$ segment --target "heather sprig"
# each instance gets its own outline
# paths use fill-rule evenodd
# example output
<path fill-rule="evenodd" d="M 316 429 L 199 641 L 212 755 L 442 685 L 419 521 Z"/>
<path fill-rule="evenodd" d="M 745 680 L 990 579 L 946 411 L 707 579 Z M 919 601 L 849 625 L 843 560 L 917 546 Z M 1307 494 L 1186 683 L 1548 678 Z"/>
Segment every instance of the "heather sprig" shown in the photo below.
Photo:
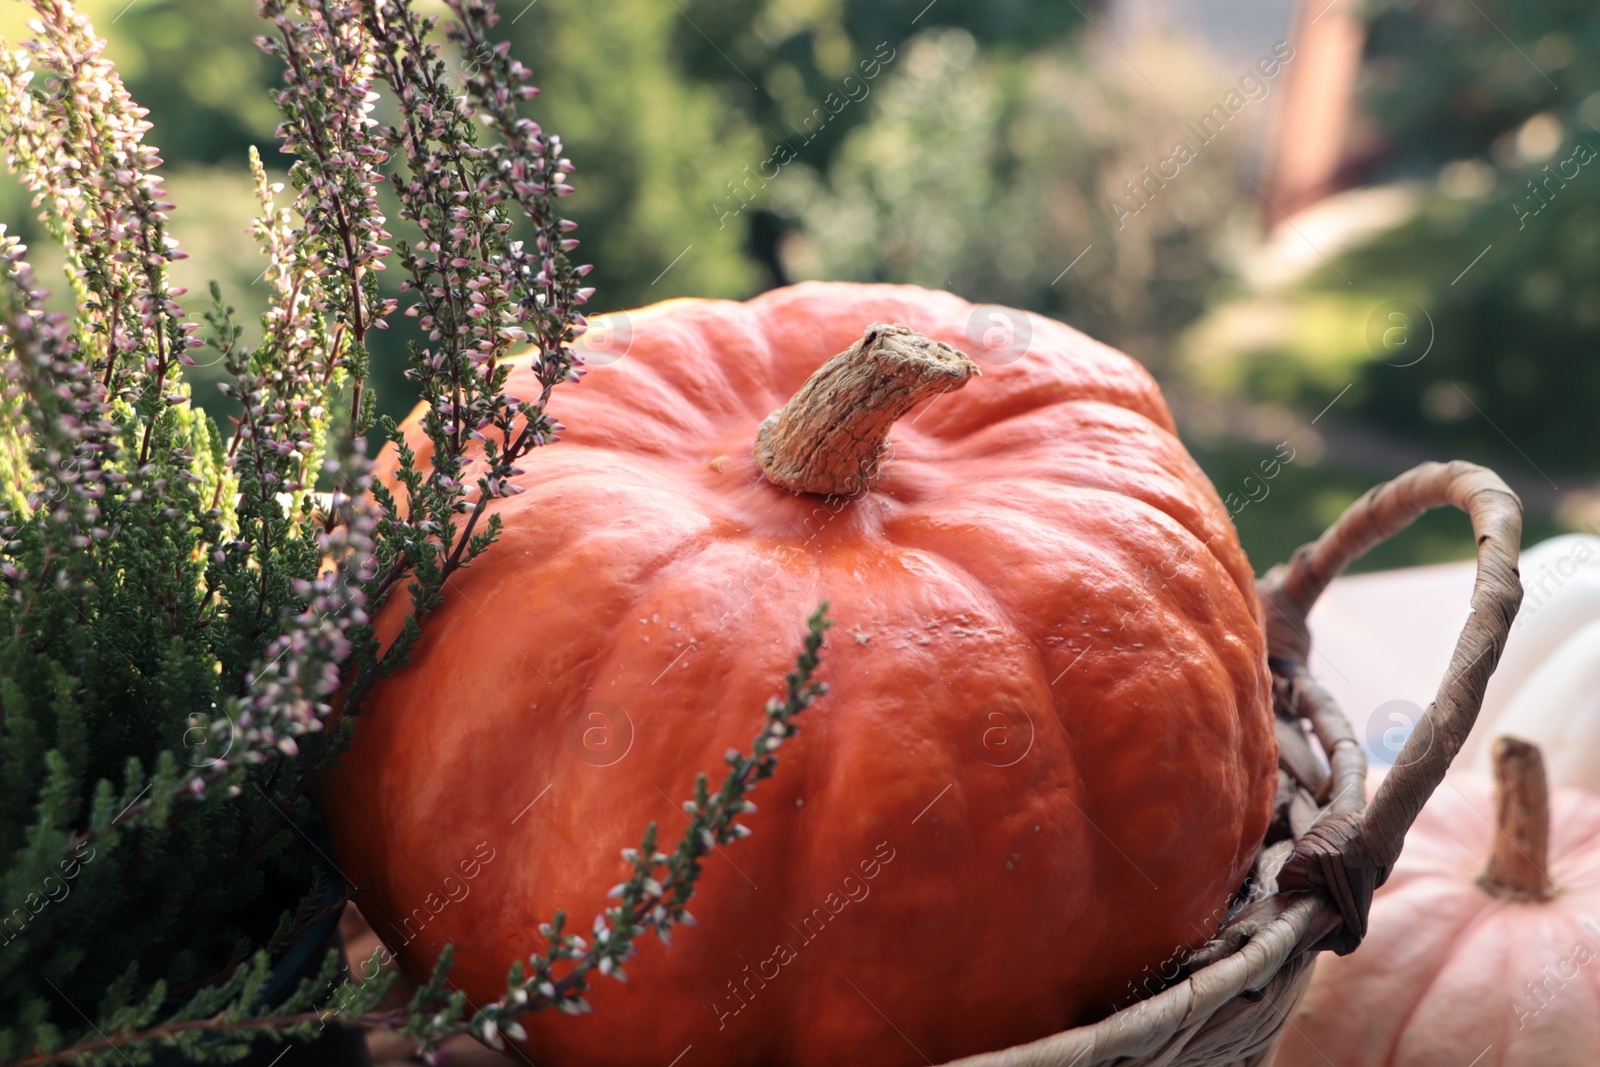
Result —
<path fill-rule="evenodd" d="M 46 313 L 43 292 L 24 256 L 26 248 L 0 225 L 0 271 L 5 283 L 0 290 L 0 335 L 12 356 L 6 365 L 4 406 L 15 421 L 7 430 L 26 428 L 27 456 L 16 456 L 31 466 L 31 482 L 8 486 L 5 498 L 0 500 L 0 534 L 10 558 L 0 561 L 0 571 L 8 582 L 20 583 L 24 544 L 16 539 L 33 531 L 29 516 L 42 514 L 56 531 L 63 551 L 80 551 L 107 533 L 100 525 L 99 503 L 109 480 L 118 476 L 105 463 L 117 446 L 118 434 L 110 419 L 103 385 L 82 358 L 67 317 Z M 50 570 L 50 543 L 37 544 L 40 569 Z"/>
<path fill-rule="evenodd" d="M 277 33 L 256 38 L 262 50 L 283 60 L 286 87 L 275 95 L 284 120 L 278 130 L 282 152 L 297 156 L 289 175 L 299 194 L 296 203 L 302 217 L 309 262 L 325 291 L 322 309 L 334 319 L 333 355 L 351 376 L 350 433 L 363 433 L 371 420 L 372 398 L 363 389 L 369 361 L 365 335 L 372 329 L 385 329 L 396 302 L 379 296 L 376 272 L 384 270 L 391 238 L 378 202 L 378 188 L 388 153 L 381 140 L 371 135 L 377 121 L 369 117 L 377 96 L 372 90 L 373 46 L 361 23 L 359 6 L 338 0 L 261 0 L 257 9 Z"/>
<path fill-rule="evenodd" d="M 331 709 L 330 700 L 342 683 L 341 671 L 353 651 L 353 632 L 363 634 L 369 623 L 363 586 L 372 579 L 376 567 L 375 536 L 380 519 L 371 495 L 371 473 L 362 438 L 341 442 L 341 455 L 327 459 L 323 470 L 335 487 L 329 498 L 327 519 L 316 533 L 316 546 L 323 559 L 335 562 L 312 579 L 294 579 L 293 586 L 301 610 L 283 620 L 281 632 L 262 653 L 262 662 L 247 675 L 247 694 L 239 704 L 234 740 L 243 743 L 244 759 L 263 763 L 274 747 L 288 756 L 299 755 L 296 738 L 321 731 Z"/>
<path fill-rule="evenodd" d="M 628 981 L 623 965 L 637 954 L 637 938 L 651 933 L 670 946 L 673 925 L 696 925 L 687 907 L 709 851 L 751 835 L 750 828 L 737 819 L 758 809 L 747 797 L 759 782 L 776 772 L 778 748 L 797 733 L 794 721 L 827 687 L 813 680 L 829 621 L 825 602 L 812 614 L 795 669 L 786 676 L 786 692 L 767 701 L 764 723 L 747 754 L 731 748 L 724 759 L 730 768 L 717 792 L 711 793 L 706 774 L 697 776 L 695 798 L 682 804 L 690 823 L 671 855 L 657 851 L 657 825 L 650 823 L 638 848 L 623 848 L 621 856 L 633 869 L 628 879 L 612 888 L 608 896 L 618 902 L 595 917 L 588 938 L 567 931 L 566 915 L 559 911 L 539 929 L 549 944 L 544 952 L 512 966 L 505 995 L 465 1018 L 466 1001 L 443 980 L 452 963 L 451 953 L 442 954 L 432 979 L 414 999 L 408 1034 L 428 1049 L 455 1032 L 471 1032 L 495 1048 L 503 1047 L 502 1035 L 521 1041 L 527 1035 L 518 1018 L 551 1007 L 574 1015 L 592 1010 L 584 996 L 593 973 Z"/>
<path fill-rule="evenodd" d="M 114 399 L 130 403 L 144 422 L 137 455 L 140 468 L 149 460 L 152 438 L 165 406 L 182 400 L 170 392 L 177 364 L 190 362 L 185 350 L 199 345 L 174 298 L 183 295 L 168 284 L 168 265 L 185 257 L 166 231 L 168 209 L 158 173 L 161 158 L 142 138 L 150 127 L 145 111 L 132 101 L 87 19 L 66 0 L 34 0 L 40 17 L 28 24 L 37 36 L 19 51 L 0 54 L 0 82 L 8 102 L 0 130 L 9 166 L 21 175 L 50 231 L 65 247 L 80 312 L 76 324 L 79 347 Z"/>
<path fill-rule="evenodd" d="M 250 229 L 267 262 L 263 275 L 269 290 L 269 306 L 262 319 L 262 341 L 254 350 L 238 343 L 243 330 L 235 324 L 218 286 L 212 285 L 211 338 L 230 380 L 217 387 L 239 403 L 236 429 L 226 452 L 226 478 L 218 481 L 212 500 L 230 535 L 211 546 L 206 578 L 209 601 L 231 606 L 221 623 L 241 646 L 254 643 L 271 619 L 270 608 L 319 557 L 309 523 L 311 497 L 333 417 L 331 409 L 346 377 L 338 366 L 335 333 L 330 327 L 323 271 L 315 264 L 318 242 L 298 239 L 287 209 L 278 208 L 273 197 L 282 187 L 269 182 L 258 155 L 252 150 L 250 161 L 261 212 Z"/>
<path fill-rule="evenodd" d="M 321 244 L 307 239 L 294 223 L 291 210 L 274 202 L 283 185 L 270 182 L 258 153 L 252 147 L 249 158 L 260 212 L 250 229 L 267 263 L 262 276 L 269 289 L 269 303 L 262 319 L 262 343 L 253 354 L 237 349 L 238 329 L 229 333 L 224 323 L 230 313 L 225 306 L 210 315 L 232 383 L 221 386 L 225 393 L 235 393 L 241 405 L 240 431 L 234 440 L 259 453 L 251 462 L 260 482 L 257 498 L 268 492 L 290 494 L 288 511 L 296 510 L 312 487 L 338 393 L 350 378 L 341 365 L 342 329 L 330 327 L 330 308 L 337 312 L 338 300 L 327 292 L 328 271 L 317 262 Z M 221 304 L 221 291 L 213 289 L 213 305 Z"/>
<path fill-rule="evenodd" d="M 379 540 L 380 567 L 367 592 L 376 605 L 404 585 L 411 598 L 412 614 L 382 656 L 362 654 L 347 700 L 354 711 L 377 678 L 404 663 L 426 613 L 439 603 L 450 576 L 494 542 L 501 527 L 487 511 L 493 500 L 516 493 L 517 461 L 560 429 L 545 411 L 553 387 L 579 375 L 571 344 L 586 326 L 579 309 L 593 292 L 578 282 L 590 268 L 570 263 L 572 221 L 558 218 L 553 201 L 571 191 L 560 141 L 515 112 L 517 102 L 535 96 L 526 69 L 485 38 L 497 18 L 490 4 L 457 5 L 450 35 L 482 53 L 463 95 L 430 36 L 438 19 L 417 15 L 408 1 L 262 0 L 260 10 L 278 32 L 257 42 L 285 62 L 287 87 L 279 96 L 286 150 L 298 157 L 291 171 L 309 243 L 323 249 L 313 260 L 327 295 L 320 309 L 336 321 L 332 341 L 354 382 L 351 433 L 365 428 L 363 330 L 381 324 L 393 303 L 378 301 L 374 275 L 389 250 L 377 193 L 380 182 L 390 182 L 402 215 L 422 236 L 394 246 L 407 276 L 400 287 L 414 296 L 405 314 L 418 318 L 427 340 L 412 347 L 409 371 L 427 408 L 422 422 L 433 449 L 421 466 L 391 421 L 384 426 L 400 460 L 396 477 L 404 499 L 375 486 L 384 514 Z M 507 394 L 510 355 L 529 345 L 541 390 L 535 398 Z M 375 83 L 388 87 L 400 121 L 384 128 L 369 118 Z M 481 125 L 499 135 L 492 145 L 478 143 Z M 515 236 L 518 221 L 531 231 L 526 241 Z M 386 176 L 378 169 L 385 161 L 400 165 Z"/>
<path fill-rule="evenodd" d="M 512 481 L 527 450 L 550 441 L 558 428 L 545 408 L 554 386 L 578 377 L 571 344 L 586 326 L 579 309 L 593 292 L 577 283 L 589 267 L 569 263 L 571 221 L 557 218 L 553 201 L 571 191 L 558 137 L 542 137 L 538 125 L 515 114 L 515 102 L 534 95 L 525 70 L 500 48 L 488 48 L 461 96 L 429 34 L 437 20 L 417 15 L 407 2 L 363 0 L 364 20 L 378 51 L 378 75 L 393 93 L 402 119 L 383 131 L 386 142 L 407 170 L 390 175 L 404 216 L 420 230 L 420 240 L 396 246 L 408 277 L 401 287 L 415 296 L 405 314 L 417 316 L 427 342 L 412 347 L 410 373 L 429 409 L 422 424 L 434 449 L 426 476 L 404 449 L 398 478 L 407 490 L 403 520 L 397 500 L 389 539 L 414 571 L 410 592 L 417 615 L 431 608 L 454 570 L 468 563 L 498 537 L 498 519 L 483 520 L 492 501 L 521 491 Z M 507 394 L 508 357 L 528 343 L 542 392 L 531 398 Z M 457 22 L 449 32 L 460 42 L 480 42 L 497 17 L 489 4 L 456 5 Z M 476 141 L 479 119 L 502 136 L 501 142 L 485 148 Z M 533 251 L 514 235 L 517 214 L 532 225 Z M 398 663 L 417 634 L 410 624 L 391 652 Z"/>

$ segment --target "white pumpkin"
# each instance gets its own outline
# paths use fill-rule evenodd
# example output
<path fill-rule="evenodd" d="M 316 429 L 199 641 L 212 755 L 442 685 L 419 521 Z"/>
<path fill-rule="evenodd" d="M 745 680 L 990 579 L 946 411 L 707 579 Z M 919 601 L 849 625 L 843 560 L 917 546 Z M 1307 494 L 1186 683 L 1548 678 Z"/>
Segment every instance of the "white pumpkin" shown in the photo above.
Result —
<path fill-rule="evenodd" d="M 1502 733 L 1526 737 L 1544 748 L 1551 785 L 1577 785 L 1600 793 L 1600 629 L 1600 536 L 1562 535 L 1526 549 L 1519 563 L 1526 596 L 1497 669 L 1491 679 L 1478 720 L 1452 770 L 1486 772 L 1490 766 L 1490 739 Z M 1468 615 L 1475 568 L 1469 561 L 1342 577 L 1335 580 L 1310 614 L 1313 672 L 1351 718 L 1357 736 L 1366 739 L 1373 778 L 1381 777 L 1448 670 L 1454 641 Z"/>
<path fill-rule="evenodd" d="M 1600 794 L 1600 538 L 1589 535 L 1567 535 L 1543 542 L 1523 554 L 1520 565 L 1525 592 L 1524 602 L 1488 691 L 1476 725 L 1456 761 L 1455 770 L 1488 770 L 1492 738 L 1506 733 L 1538 743 L 1544 753 L 1551 785 L 1580 786 Z"/>

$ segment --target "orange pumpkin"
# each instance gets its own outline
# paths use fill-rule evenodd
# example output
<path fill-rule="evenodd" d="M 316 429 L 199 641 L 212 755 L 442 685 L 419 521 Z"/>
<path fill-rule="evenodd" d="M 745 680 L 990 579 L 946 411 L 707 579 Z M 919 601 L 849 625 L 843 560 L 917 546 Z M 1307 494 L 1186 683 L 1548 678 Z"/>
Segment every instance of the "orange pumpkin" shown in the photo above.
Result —
<path fill-rule="evenodd" d="M 678 299 L 593 324 L 615 358 L 557 393 L 551 410 L 570 430 L 525 461 L 524 493 L 495 504 L 506 532 L 479 562 L 453 579 L 410 664 L 376 688 L 325 798 L 342 871 L 372 885 L 360 905 L 412 974 L 426 973 L 447 941 L 461 946 L 451 980 L 477 999 L 501 995 L 508 964 L 543 947 L 536 925 L 563 907 L 583 926 L 625 872 L 619 853 L 654 819 L 669 842 L 682 832 L 694 777 L 749 740 L 817 601 L 830 600 L 835 623 L 820 671 L 831 692 L 805 715 L 747 821 L 755 835 L 709 860 L 691 908 L 700 921 L 666 946 L 647 938 L 625 984 L 598 979 L 589 1016 L 530 1016 L 525 1050 L 547 1065 L 922 1064 L 1038 1037 L 1127 1001 L 1140 972 L 1208 939 L 1251 862 L 1271 816 L 1276 756 L 1261 620 L 1251 569 L 1216 493 L 1183 448 L 1152 378 L 1129 358 L 1053 321 L 910 287 L 806 283 L 743 303 Z M 831 356 L 844 351 L 795 403 L 775 414 Z M 379 623 L 391 635 L 407 605 L 391 602 Z M 531 372 L 519 369 L 508 388 L 534 396 Z M 414 414 L 407 439 L 427 454 Z"/>
<path fill-rule="evenodd" d="M 1548 795 L 1539 750 L 1526 742 L 1501 737 L 1495 748 L 1498 788 L 1483 776 L 1451 778 L 1434 793 L 1407 834 L 1405 848 L 1390 877 L 1374 896 L 1365 941 L 1349 957 L 1320 959 L 1310 986 L 1286 1029 L 1274 1067 L 1592 1067 L 1600 1053 L 1600 798 L 1574 787 Z"/>

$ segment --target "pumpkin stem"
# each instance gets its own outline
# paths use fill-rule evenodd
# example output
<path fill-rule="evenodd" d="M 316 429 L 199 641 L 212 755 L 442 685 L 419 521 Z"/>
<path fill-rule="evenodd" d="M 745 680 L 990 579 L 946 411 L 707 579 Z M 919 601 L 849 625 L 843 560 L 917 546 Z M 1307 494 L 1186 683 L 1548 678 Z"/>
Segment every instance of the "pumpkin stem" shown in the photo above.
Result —
<path fill-rule="evenodd" d="M 1548 873 L 1549 809 L 1547 781 L 1541 753 L 1535 744 L 1504 735 L 1496 740 L 1493 751 L 1496 781 L 1497 831 L 1493 851 L 1478 884 L 1497 896 L 1529 900 L 1545 900 L 1556 892 Z"/>
<path fill-rule="evenodd" d="M 877 478 L 891 425 L 924 399 L 962 386 L 980 370 L 966 354 L 899 324 L 869 326 L 859 341 L 821 366 L 783 407 L 763 420 L 755 439 L 754 452 L 758 467 L 771 483 L 796 493 L 848 495 L 869 487 Z"/>

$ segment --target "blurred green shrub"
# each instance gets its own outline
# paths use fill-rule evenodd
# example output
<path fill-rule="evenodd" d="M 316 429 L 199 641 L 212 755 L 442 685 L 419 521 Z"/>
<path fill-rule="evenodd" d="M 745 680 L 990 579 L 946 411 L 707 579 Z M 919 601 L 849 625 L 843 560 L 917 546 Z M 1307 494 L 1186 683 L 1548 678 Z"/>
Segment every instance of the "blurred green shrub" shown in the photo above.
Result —
<path fill-rule="evenodd" d="M 800 222 L 785 246 L 785 260 L 799 276 L 911 282 L 955 291 L 971 299 L 1016 305 L 1053 315 L 1134 354 L 1159 371 L 1170 337 L 1197 316 L 1221 274 L 1212 249 L 1246 209 L 1237 170 L 1249 135 L 1226 130 L 1155 192 L 1149 208 L 1125 219 L 1113 208 L 1113 199 L 1128 202 L 1127 186 L 1169 155 L 1185 121 L 1203 113 L 1223 92 L 1216 70 L 1176 40 L 1140 41 L 1125 57 L 1088 41 L 1062 44 L 1021 57 L 981 48 L 965 30 L 942 28 L 906 41 L 871 97 L 869 116 L 848 135 L 827 175 L 803 171 L 774 183 L 773 200 Z M 1140 73 L 1160 69 L 1159 90 Z"/>

